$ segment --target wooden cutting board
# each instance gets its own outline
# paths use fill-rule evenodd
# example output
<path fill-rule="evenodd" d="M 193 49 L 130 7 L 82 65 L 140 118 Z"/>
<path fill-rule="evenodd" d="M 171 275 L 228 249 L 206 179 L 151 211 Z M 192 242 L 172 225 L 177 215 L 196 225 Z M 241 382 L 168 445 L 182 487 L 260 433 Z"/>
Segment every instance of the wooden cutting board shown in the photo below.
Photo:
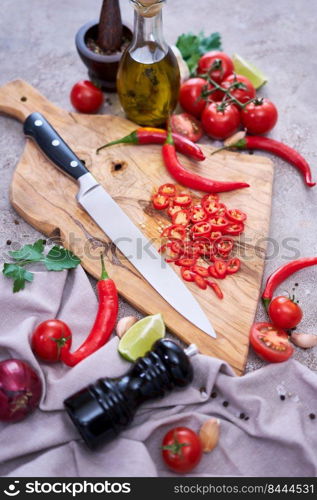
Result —
<path fill-rule="evenodd" d="M 210 319 L 218 335 L 218 339 L 212 339 L 188 322 L 165 302 L 116 249 L 88 215 L 80 208 L 75 199 L 77 185 L 48 162 L 33 142 L 27 140 L 23 154 L 14 172 L 11 189 L 11 202 L 16 211 L 29 223 L 47 236 L 59 241 L 82 259 L 83 267 L 97 279 L 100 274 L 99 256 L 101 248 L 105 250 L 107 269 L 116 282 L 120 294 L 136 308 L 147 314 L 162 312 L 168 328 L 186 343 L 195 343 L 202 353 L 226 360 L 239 375 L 243 372 L 248 350 L 248 333 L 254 319 L 262 277 L 270 217 L 273 165 L 266 157 L 225 152 L 210 157 L 213 147 L 202 146 L 207 158 L 203 163 L 195 164 L 185 158 L 181 159 L 188 168 L 215 179 L 247 181 L 251 184 L 250 188 L 223 194 L 220 199 L 233 208 L 240 208 L 249 215 L 244 238 L 237 247 L 242 256 L 243 264 L 240 273 L 221 282 L 224 295 L 223 301 L 216 298 L 211 290 L 203 291 L 190 283 L 189 287 Z M 164 215 L 153 210 L 150 201 L 153 187 L 168 182 L 173 182 L 163 165 L 159 146 L 114 146 L 96 156 L 95 149 L 104 143 L 124 136 L 136 128 L 135 124 L 124 119 L 110 115 L 95 116 L 70 113 L 55 106 L 24 81 L 17 80 L 0 88 L 0 110 L 22 121 L 32 112 L 39 111 L 45 116 L 121 207 L 149 238 L 154 238 L 159 247 L 160 223 L 168 224 Z"/>

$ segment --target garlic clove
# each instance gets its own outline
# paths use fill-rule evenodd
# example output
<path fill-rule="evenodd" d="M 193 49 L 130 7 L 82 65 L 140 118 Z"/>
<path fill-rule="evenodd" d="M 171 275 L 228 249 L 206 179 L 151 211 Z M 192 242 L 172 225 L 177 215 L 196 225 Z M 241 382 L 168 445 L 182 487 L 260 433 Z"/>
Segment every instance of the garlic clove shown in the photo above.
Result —
<path fill-rule="evenodd" d="M 211 418 L 204 422 L 199 432 L 199 435 L 202 446 L 203 452 L 208 453 L 212 451 L 217 445 L 219 440 L 220 434 L 220 419 Z"/>
<path fill-rule="evenodd" d="M 137 322 L 137 318 L 133 316 L 126 316 L 128 317 L 124 317 L 119 320 L 116 327 L 116 333 L 119 338 L 122 338 L 123 336 L 133 324 Z"/>
<path fill-rule="evenodd" d="M 305 349 L 313 347 L 317 345 L 317 335 L 313 334 L 309 334 L 297 332 L 292 332 L 291 336 L 290 337 L 291 341 L 297 346 Z"/>

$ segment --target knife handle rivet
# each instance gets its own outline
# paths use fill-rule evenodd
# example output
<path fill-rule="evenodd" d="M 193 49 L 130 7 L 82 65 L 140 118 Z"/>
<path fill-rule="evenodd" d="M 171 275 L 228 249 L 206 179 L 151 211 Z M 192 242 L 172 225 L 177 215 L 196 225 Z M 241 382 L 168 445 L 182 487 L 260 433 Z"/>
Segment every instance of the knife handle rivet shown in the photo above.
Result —
<path fill-rule="evenodd" d="M 37 119 L 36 121 L 35 119 L 34 125 L 38 127 L 42 126 L 43 124 L 43 122 L 41 120 Z"/>
<path fill-rule="evenodd" d="M 54 139 L 51 144 L 56 147 L 57 146 L 61 145 L 60 144 L 60 141 L 58 139 Z"/>
<path fill-rule="evenodd" d="M 74 160 L 70 162 L 70 166 L 74 168 L 78 166 L 78 162 Z"/>

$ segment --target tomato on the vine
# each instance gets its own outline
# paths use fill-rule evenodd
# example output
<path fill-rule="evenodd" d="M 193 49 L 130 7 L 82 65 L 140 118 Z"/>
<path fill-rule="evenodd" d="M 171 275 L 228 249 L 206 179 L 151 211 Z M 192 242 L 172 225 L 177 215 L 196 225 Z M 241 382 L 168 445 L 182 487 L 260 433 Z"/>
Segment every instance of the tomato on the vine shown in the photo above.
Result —
<path fill-rule="evenodd" d="M 193 116 L 188 113 L 182 113 L 178 114 L 173 114 L 170 119 L 172 131 L 184 136 L 193 142 L 199 141 L 203 135 L 203 129 L 201 123 Z"/>
<path fill-rule="evenodd" d="M 267 133 L 275 126 L 278 119 L 278 112 L 276 106 L 269 100 L 265 98 L 261 98 L 254 101 L 246 105 L 246 106 L 241 112 L 241 120 L 243 125 L 247 130 L 248 133 L 256 135 L 263 134 Z"/>
<path fill-rule="evenodd" d="M 211 103 L 207 105 L 202 114 L 202 124 L 205 131 L 211 138 L 221 140 L 228 138 L 236 132 L 240 124 L 240 114 L 236 106 L 232 104 L 228 104 L 224 106 L 221 104 L 215 103 Z"/>
<path fill-rule="evenodd" d="M 221 87 L 226 88 L 224 89 L 230 90 L 231 95 L 235 98 L 241 103 L 245 103 L 252 99 L 256 97 L 256 92 L 255 88 L 248 78 L 242 75 L 233 74 L 224 79 L 221 83 Z"/>
<path fill-rule="evenodd" d="M 191 78 L 184 82 L 181 86 L 179 96 L 179 101 L 183 109 L 187 112 L 193 115 L 199 119 L 201 115 L 206 106 L 206 101 L 202 97 L 202 91 L 208 88 L 208 83 L 202 78 Z"/>
<path fill-rule="evenodd" d="M 252 327 L 250 333 L 250 342 L 257 355 L 263 359 L 270 362 L 281 362 L 285 361 L 291 357 L 294 351 L 293 347 L 289 341 L 287 333 L 283 330 L 270 323 L 266 323 L 255 323 Z"/>
<path fill-rule="evenodd" d="M 102 91 L 91 82 L 87 80 L 78 82 L 74 85 L 71 91 L 70 98 L 72 104 L 76 110 L 82 113 L 96 113 L 102 105 L 104 99 Z"/>
<path fill-rule="evenodd" d="M 186 427 L 177 427 L 172 429 L 164 436 L 162 444 L 162 456 L 165 463 L 171 470 L 177 473 L 187 473 L 196 467 L 199 463 L 202 457 L 202 445 L 199 436 L 192 430 Z"/>
<path fill-rule="evenodd" d="M 268 313 L 272 322 L 279 328 L 289 329 L 293 328 L 297 326 L 301 320 L 303 316 L 302 310 L 298 304 L 288 297 L 283 296 L 279 296 L 274 298 L 270 303 L 268 309 Z"/>
<path fill-rule="evenodd" d="M 72 334 L 66 323 L 57 319 L 52 319 L 43 322 L 37 326 L 32 335 L 31 343 L 32 349 L 38 357 L 47 362 L 57 362 L 60 358 L 61 350 L 65 345 L 69 350 L 71 346 Z"/>
<path fill-rule="evenodd" d="M 197 74 L 205 74 L 209 72 L 210 77 L 216 82 L 220 83 L 227 77 L 232 74 L 234 70 L 234 66 L 232 60 L 226 53 L 219 51 L 211 51 L 204 54 L 200 59 L 198 63 Z"/>

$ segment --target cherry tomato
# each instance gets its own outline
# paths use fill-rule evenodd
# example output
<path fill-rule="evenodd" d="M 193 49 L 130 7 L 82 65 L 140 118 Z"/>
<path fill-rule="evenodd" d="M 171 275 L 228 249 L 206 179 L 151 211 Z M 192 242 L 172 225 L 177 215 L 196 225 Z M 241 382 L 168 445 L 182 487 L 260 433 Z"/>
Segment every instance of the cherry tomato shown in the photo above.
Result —
<path fill-rule="evenodd" d="M 230 236 L 237 236 L 241 234 L 244 230 L 244 224 L 241 222 L 237 223 L 229 223 L 225 229 L 224 232 L 224 234 L 226 234 Z"/>
<path fill-rule="evenodd" d="M 200 122 L 193 116 L 188 113 L 182 113 L 180 114 L 175 114 L 171 116 L 171 125 L 172 131 L 186 137 L 193 142 L 199 141 L 203 135 L 203 130 Z"/>
<path fill-rule="evenodd" d="M 227 274 L 232 275 L 230 274 L 234 274 L 239 271 L 241 264 L 241 263 L 240 259 L 236 257 L 236 258 L 229 259 L 231 260 L 227 263 Z"/>
<path fill-rule="evenodd" d="M 270 323 L 256 323 L 251 327 L 250 338 L 250 342 L 257 355 L 263 359 L 270 362 L 281 362 L 285 361 L 291 357 L 294 351 L 292 346 L 288 339 L 287 333 L 283 330 L 278 328 Z"/>
<path fill-rule="evenodd" d="M 256 97 L 256 91 L 253 85 L 247 77 L 240 75 L 232 74 L 225 79 L 221 82 L 221 86 L 227 90 L 231 87 L 230 93 L 234 97 L 241 103 L 245 103 L 252 99 Z"/>
<path fill-rule="evenodd" d="M 190 215 L 189 210 L 183 209 L 181 209 L 174 214 L 172 218 L 172 221 L 174 225 L 180 225 L 187 226 L 189 223 L 190 219 Z"/>
<path fill-rule="evenodd" d="M 232 60 L 228 55 L 223 52 L 217 51 L 211 51 L 204 54 L 200 59 L 198 63 L 197 74 L 204 74 L 209 73 L 210 76 L 215 82 L 220 83 L 226 78 L 234 72 L 234 66 Z"/>
<path fill-rule="evenodd" d="M 184 280 L 188 282 L 193 282 L 194 280 L 195 273 L 189 268 L 187 267 L 182 267 L 181 270 L 181 275 L 183 279 Z"/>
<path fill-rule="evenodd" d="M 169 205 L 169 198 L 163 194 L 157 193 L 152 196 L 152 200 L 153 206 L 156 210 L 162 210 L 168 207 Z"/>
<path fill-rule="evenodd" d="M 43 322 L 37 326 L 32 335 L 31 343 L 32 349 L 38 357 L 47 362 L 57 362 L 60 358 L 61 350 L 65 345 L 70 350 L 72 339 L 72 334 L 66 323 L 57 319 L 52 319 Z"/>
<path fill-rule="evenodd" d="M 174 204 L 183 207 L 187 207 L 191 205 L 192 201 L 192 200 L 191 196 L 186 193 L 181 193 L 175 197 L 174 200 Z"/>
<path fill-rule="evenodd" d="M 207 280 L 207 285 L 211 287 L 219 299 L 223 299 L 224 296 L 222 291 L 218 284 L 214 282 Z"/>
<path fill-rule="evenodd" d="M 203 290 L 207 289 L 207 283 L 205 279 L 201 276 L 197 274 L 195 274 L 194 277 L 194 281 L 197 286 L 201 289 Z"/>
<path fill-rule="evenodd" d="M 296 327 L 301 320 L 303 316 L 303 312 L 299 305 L 292 300 L 288 297 L 283 296 L 280 296 L 273 298 L 269 305 L 268 312 L 271 320 L 277 327 L 285 329 L 290 329 Z"/>
<path fill-rule="evenodd" d="M 271 130 L 275 126 L 278 119 L 278 112 L 276 107 L 270 100 L 263 98 L 265 99 L 257 99 L 253 102 L 249 103 L 241 112 L 241 119 L 242 125 L 246 128 L 248 133 L 256 135 L 265 134 Z"/>
<path fill-rule="evenodd" d="M 82 113 L 96 113 L 102 105 L 104 99 L 102 91 L 98 88 L 91 82 L 87 80 L 81 81 L 75 84 L 72 89 L 70 95 L 70 99 L 73 106 L 76 110 Z"/>
<path fill-rule="evenodd" d="M 168 197 L 172 197 L 175 196 L 176 192 L 176 187 L 175 185 L 170 183 L 166 183 L 166 184 L 160 186 L 158 190 L 158 193 Z"/>
<path fill-rule="evenodd" d="M 229 104 L 224 107 L 217 103 L 210 103 L 205 108 L 202 114 L 202 124 L 205 131 L 211 138 L 221 140 L 225 139 L 234 134 L 240 125 L 240 114 L 236 106 Z"/>
<path fill-rule="evenodd" d="M 172 429 L 164 436 L 162 444 L 162 457 L 166 465 L 173 471 L 177 473 L 187 473 L 196 467 L 199 463 L 202 457 L 202 445 L 199 436 L 192 430 L 186 427 L 177 427 Z"/>
<path fill-rule="evenodd" d="M 243 222 L 247 219 L 247 215 L 243 212 L 241 210 L 235 209 L 229 209 L 228 211 L 227 209 L 226 215 L 229 220 L 236 223 Z"/>
<path fill-rule="evenodd" d="M 179 97 L 179 101 L 183 109 L 187 112 L 193 115 L 199 119 L 201 115 L 206 106 L 206 101 L 201 98 L 202 91 L 208 88 L 208 83 L 202 78 L 191 78 L 181 85 L 180 90 Z"/>

